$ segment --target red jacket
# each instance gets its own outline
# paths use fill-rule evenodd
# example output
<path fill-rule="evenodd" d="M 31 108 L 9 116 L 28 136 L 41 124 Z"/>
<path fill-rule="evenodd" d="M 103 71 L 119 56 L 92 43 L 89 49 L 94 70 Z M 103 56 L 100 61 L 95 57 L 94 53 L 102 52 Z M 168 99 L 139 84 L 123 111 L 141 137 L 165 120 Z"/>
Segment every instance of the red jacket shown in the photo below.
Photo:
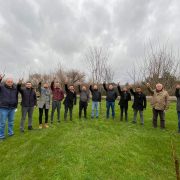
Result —
<path fill-rule="evenodd" d="M 51 83 L 51 87 L 52 95 L 53 95 L 52 99 L 56 101 L 62 101 L 64 98 L 64 94 L 63 90 L 62 90 L 59 88 L 54 88 L 54 82 Z"/>

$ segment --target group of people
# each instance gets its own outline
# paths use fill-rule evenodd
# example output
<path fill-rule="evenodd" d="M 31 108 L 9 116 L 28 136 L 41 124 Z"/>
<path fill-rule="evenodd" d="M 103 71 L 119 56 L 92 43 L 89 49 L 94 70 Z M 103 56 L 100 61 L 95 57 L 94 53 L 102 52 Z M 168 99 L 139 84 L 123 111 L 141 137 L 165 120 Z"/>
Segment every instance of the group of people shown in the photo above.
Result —
<path fill-rule="evenodd" d="M 64 90 L 60 88 L 60 83 L 54 79 L 49 87 L 48 83 L 43 83 L 39 82 L 37 90 L 32 87 L 32 83 L 28 80 L 25 84 L 25 87 L 22 87 L 22 80 L 20 80 L 16 86 L 12 77 L 7 77 L 2 84 L 3 75 L 0 75 L 0 140 L 5 139 L 5 131 L 6 121 L 8 118 L 8 136 L 14 136 L 13 126 L 14 128 L 14 119 L 15 111 L 17 107 L 18 103 L 18 95 L 20 92 L 22 101 L 21 103 L 21 107 L 22 114 L 20 124 L 20 131 L 24 133 L 24 128 L 25 120 L 28 113 L 28 130 L 32 130 L 33 114 L 35 105 L 39 107 L 39 129 L 48 128 L 48 124 L 49 110 L 52 105 L 51 118 L 51 123 L 55 122 L 54 121 L 54 114 L 57 109 L 57 121 L 60 122 L 61 120 L 61 115 L 60 110 L 63 102 L 64 106 L 64 120 L 67 121 L 68 113 L 69 112 L 71 122 L 73 119 L 73 108 L 77 101 L 77 97 L 76 90 L 74 85 L 69 85 L 65 82 Z M 144 125 L 144 117 L 143 113 L 146 108 L 147 102 L 146 95 L 142 91 L 141 87 L 137 87 L 134 91 L 132 86 L 128 85 L 128 87 L 121 88 L 118 82 L 117 91 L 113 84 L 106 85 L 106 83 L 103 83 L 103 86 L 106 93 L 106 118 L 109 119 L 110 117 L 110 110 L 111 110 L 113 120 L 115 117 L 115 102 L 117 98 L 119 92 L 120 99 L 119 103 L 120 109 L 120 118 L 121 122 L 125 113 L 125 121 L 128 121 L 128 102 L 131 101 L 131 94 L 133 97 L 133 103 L 132 107 L 134 111 L 133 123 L 137 123 L 137 116 L 139 112 L 140 117 L 140 121 L 141 125 Z M 162 84 L 158 83 L 154 91 L 148 82 L 146 85 L 149 92 L 151 93 L 152 97 L 151 103 L 153 111 L 153 127 L 156 128 L 157 126 L 157 121 L 158 115 L 160 118 L 160 126 L 163 130 L 165 127 L 165 112 L 169 106 L 169 97 L 168 92 L 164 89 Z M 84 112 L 84 118 L 87 119 L 87 110 L 88 104 L 90 100 L 90 95 L 89 91 L 91 92 L 92 100 L 92 107 L 91 118 L 99 118 L 99 108 L 102 96 L 100 91 L 97 85 L 92 85 L 88 88 L 84 84 L 81 88 L 80 84 L 78 85 L 79 97 L 79 119 L 83 118 L 82 117 L 82 112 Z M 180 85 L 177 85 L 175 94 L 177 98 L 178 128 L 178 132 L 180 133 Z M 43 125 L 43 112 L 45 115 L 45 122 Z"/>

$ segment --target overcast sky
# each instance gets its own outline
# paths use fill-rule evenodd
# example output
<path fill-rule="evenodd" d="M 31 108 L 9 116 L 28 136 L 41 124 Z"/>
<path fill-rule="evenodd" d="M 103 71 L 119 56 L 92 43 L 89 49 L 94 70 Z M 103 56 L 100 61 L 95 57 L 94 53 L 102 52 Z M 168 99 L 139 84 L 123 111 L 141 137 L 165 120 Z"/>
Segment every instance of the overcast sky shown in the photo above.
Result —
<path fill-rule="evenodd" d="M 86 71 L 87 67 L 83 60 L 83 55 L 89 46 L 101 46 L 110 48 L 110 58 L 112 67 L 115 73 L 115 81 L 119 81 L 124 82 L 128 81 L 127 70 L 131 65 L 133 61 L 137 61 L 143 57 L 144 51 L 144 45 L 151 39 L 152 43 L 158 41 L 163 44 L 168 41 L 177 50 L 180 46 L 180 0 L 51 0 L 0 0 L 0 72 L 6 69 L 6 73 L 12 74 L 16 77 L 28 74 L 28 72 L 48 72 L 57 66 L 59 60 L 65 68 L 74 68 Z"/>

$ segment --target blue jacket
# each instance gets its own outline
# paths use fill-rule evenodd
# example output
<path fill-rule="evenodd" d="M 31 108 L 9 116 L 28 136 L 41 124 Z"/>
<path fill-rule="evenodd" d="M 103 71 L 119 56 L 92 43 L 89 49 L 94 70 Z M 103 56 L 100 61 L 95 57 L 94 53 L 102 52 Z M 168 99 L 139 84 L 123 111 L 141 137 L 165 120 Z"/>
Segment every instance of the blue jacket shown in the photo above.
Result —
<path fill-rule="evenodd" d="M 9 87 L 5 84 L 0 84 L 0 108 L 5 108 L 12 109 L 17 108 L 18 102 L 18 91 L 17 86 L 13 85 L 12 88 Z"/>

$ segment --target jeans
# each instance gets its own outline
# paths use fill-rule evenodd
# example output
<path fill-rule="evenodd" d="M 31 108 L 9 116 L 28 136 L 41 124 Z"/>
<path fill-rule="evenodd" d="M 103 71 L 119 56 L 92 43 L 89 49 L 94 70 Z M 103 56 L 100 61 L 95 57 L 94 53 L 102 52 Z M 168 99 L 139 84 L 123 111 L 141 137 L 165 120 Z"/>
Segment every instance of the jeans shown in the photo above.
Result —
<path fill-rule="evenodd" d="M 55 110 L 57 109 L 57 119 L 59 123 L 60 121 L 60 111 L 61 105 L 61 101 L 54 101 L 52 102 L 52 106 L 51 119 L 51 123 L 53 123 Z"/>
<path fill-rule="evenodd" d="M 5 137 L 5 128 L 7 118 L 8 120 L 8 135 L 11 136 L 15 133 L 13 131 L 14 123 L 14 119 L 15 109 L 1 108 L 0 109 L 0 139 L 6 138 Z"/>
<path fill-rule="evenodd" d="M 28 127 L 32 127 L 32 117 L 34 109 L 34 107 L 23 107 L 22 105 L 22 116 L 20 125 L 20 129 L 23 130 L 24 130 L 24 125 L 27 113 L 28 113 Z"/>
<path fill-rule="evenodd" d="M 180 111 L 177 112 L 178 116 L 178 129 L 180 133 Z"/>
<path fill-rule="evenodd" d="M 157 119 L 159 114 L 160 120 L 160 124 L 161 128 L 165 128 L 165 112 L 163 110 L 159 110 L 153 109 L 153 127 L 156 128 L 157 126 Z"/>
<path fill-rule="evenodd" d="M 110 115 L 110 107 L 112 111 L 112 116 L 114 120 L 115 114 L 115 102 L 111 102 L 107 101 L 106 104 L 107 111 L 106 112 L 106 118 L 108 119 Z"/>
<path fill-rule="evenodd" d="M 137 121 L 137 115 L 139 111 L 141 123 L 143 126 L 144 122 L 143 111 L 134 109 L 134 115 L 133 122 L 136 123 Z"/>
<path fill-rule="evenodd" d="M 92 104 L 92 112 L 91 117 L 94 118 L 95 110 L 96 112 L 96 118 L 98 118 L 99 114 L 98 110 L 99 102 L 97 102 L 93 101 Z"/>

